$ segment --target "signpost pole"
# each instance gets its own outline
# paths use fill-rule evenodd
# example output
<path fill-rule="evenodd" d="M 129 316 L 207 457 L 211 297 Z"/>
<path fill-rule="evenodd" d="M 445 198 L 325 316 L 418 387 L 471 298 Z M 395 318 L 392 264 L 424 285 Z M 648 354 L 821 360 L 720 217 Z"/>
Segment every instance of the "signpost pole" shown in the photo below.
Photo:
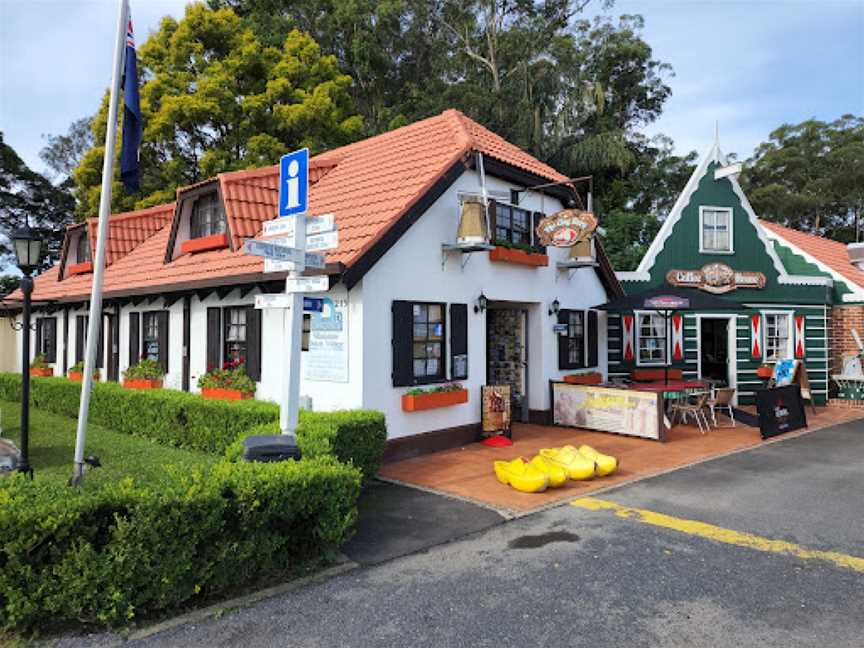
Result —
<path fill-rule="evenodd" d="M 303 319 L 303 293 L 295 292 L 292 296 L 292 305 L 284 321 L 288 329 L 285 333 L 285 339 L 287 352 L 286 357 L 287 376 L 283 376 L 283 391 L 280 410 L 280 428 L 282 435 L 294 434 L 298 425 L 299 411 L 300 383 Z M 294 246 L 305 254 L 305 214 L 301 213 L 295 216 Z M 289 279 L 298 277 L 301 273 L 296 270 L 289 272 Z"/>

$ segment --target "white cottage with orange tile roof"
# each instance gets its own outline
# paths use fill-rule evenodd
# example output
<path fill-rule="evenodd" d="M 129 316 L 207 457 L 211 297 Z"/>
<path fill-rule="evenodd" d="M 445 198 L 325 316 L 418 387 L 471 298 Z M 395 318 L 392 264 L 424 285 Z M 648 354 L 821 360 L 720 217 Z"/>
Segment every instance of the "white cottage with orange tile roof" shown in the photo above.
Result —
<path fill-rule="evenodd" d="M 568 249 L 542 246 L 535 231 L 540 218 L 572 206 L 580 198 L 566 177 L 453 109 L 437 116 L 313 157 L 310 163 L 310 215 L 334 214 L 340 245 L 327 253 L 325 273 L 330 279 L 323 312 L 308 314 L 309 350 L 303 354 L 301 392 L 312 409 L 371 408 L 386 413 L 393 455 L 452 445 L 474 437 L 480 420 L 480 386 L 487 384 L 510 384 L 516 420 L 544 420 L 550 407 L 549 381 L 577 371 L 607 373 L 605 316 L 593 309 L 621 291 L 599 241 L 582 244 L 582 258 L 575 262 Z M 104 288 L 102 380 L 117 380 L 124 369 L 145 356 L 159 361 L 166 372 L 165 387 L 195 391 L 198 377 L 228 359 L 240 358 L 257 384 L 256 398 L 278 400 L 284 375 L 283 311 L 253 309 L 254 295 L 284 290 L 285 273 L 265 273 L 262 259 L 243 253 L 243 240 L 261 236 L 263 223 L 277 216 L 278 167 L 226 173 L 177 191 L 175 203 L 112 216 Z M 96 228 L 90 222 L 69 228 L 59 264 L 36 279 L 33 297 L 40 311 L 36 347 L 46 353 L 59 376 L 82 357 Z M 402 396 L 411 388 L 427 388 L 453 382 L 467 390 L 467 402 L 420 411 L 406 411 Z M 486 196 L 489 233 L 481 244 L 456 245 L 460 220 Z"/>

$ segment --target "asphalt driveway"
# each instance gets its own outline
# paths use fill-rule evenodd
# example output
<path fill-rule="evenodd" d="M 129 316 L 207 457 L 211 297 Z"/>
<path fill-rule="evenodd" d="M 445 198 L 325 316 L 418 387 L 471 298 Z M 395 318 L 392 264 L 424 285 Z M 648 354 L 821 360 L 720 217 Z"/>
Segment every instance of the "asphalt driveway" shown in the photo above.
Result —
<path fill-rule="evenodd" d="M 459 540 L 369 566 L 198 624 L 187 625 L 126 645 L 135 646 L 304 646 L 467 646 L 781 646 L 863 646 L 864 629 L 864 422 L 839 426 L 688 468 L 604 493 L 591 502 L 578 502 L 489 527 Z M 100 645 L 109 636 L 64 641 L 62 645 Z"/>

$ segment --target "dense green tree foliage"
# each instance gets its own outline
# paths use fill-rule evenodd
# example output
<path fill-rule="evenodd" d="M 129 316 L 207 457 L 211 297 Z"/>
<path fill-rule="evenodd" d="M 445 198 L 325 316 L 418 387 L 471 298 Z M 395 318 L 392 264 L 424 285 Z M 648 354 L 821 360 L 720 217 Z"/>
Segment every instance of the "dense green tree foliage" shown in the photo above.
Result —
<path fill-rule="evenodd" d="M 7 144 L 0 131 L 0 271 L 15 265 L 15 257 L 8 237 L 14 230 L 27 224 L 39 231 L 45 242 L 42 268 L 48 267 L 58 260 L 66 225 L 72 221 L 74 201 L 69 193 L 55 186 L 45 177 L 29 168 L 12 147 Z M 3 279 L 0 283 L 0 293 L 18 283 L 15 279 Z"/>
<path fill-rule="evenodd" d="M 772 132 L 769 139 L 757 148 L 753 157 L 747 161 L 742 183 L 755 210 L 762 217 L 794 228 L 826 235 L 834 240 L 853 241 L 860 238 L 864 208 L 864 116 L 845 115 L 829 123 L 812 119 L 793 125 L 785 124 Z"/>
<path fill-rule="evenodd" d="M 350 94 L 351 78 L 340 71 L 336 57 L 323 54 L 313 38 L 294 29 L 280 36 L 279 45 L 266 45 L 231 9 L 211 10 L 200 4 L 190 4 L 180 22 L 167 16 L 139 50 L 139 68 L 143 82 L 140 95 L 145 131 L 141 150 L 142 188 L 140 195 L 125 195 L 117 171 L 113 188 L 113 210 L 125 210 L 173 200 L 176 188 L 226 171 L 272 164 L 289 149 L 307 146 L 315 152 L 350 142 L 362 133 L 362 118 L 354 113 Z M 98 208 L 107 117 L 107 94 L 93 122 L 94 147 L 85 154 L 74 174 L 79 218 L 94 214 Z"/>

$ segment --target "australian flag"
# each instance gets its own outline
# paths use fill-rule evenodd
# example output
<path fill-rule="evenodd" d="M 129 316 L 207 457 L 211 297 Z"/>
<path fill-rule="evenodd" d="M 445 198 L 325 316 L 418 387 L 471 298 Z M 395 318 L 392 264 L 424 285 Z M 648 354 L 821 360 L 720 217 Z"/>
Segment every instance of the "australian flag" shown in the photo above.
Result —
<path fill-rule="evenodd" d="M 137 193 L 140 189 L 139 176 L 140 172 L 139 161 L 139 152 L 142 136 L 142 119 L 140 107 L 136 53 L 131 15 L 127 7 L 127 22 L 124 75 L 123 79 L 124 93 L 124 110 L 122 140 L 120 159 L 121 178 L 127 193 Z"/>

